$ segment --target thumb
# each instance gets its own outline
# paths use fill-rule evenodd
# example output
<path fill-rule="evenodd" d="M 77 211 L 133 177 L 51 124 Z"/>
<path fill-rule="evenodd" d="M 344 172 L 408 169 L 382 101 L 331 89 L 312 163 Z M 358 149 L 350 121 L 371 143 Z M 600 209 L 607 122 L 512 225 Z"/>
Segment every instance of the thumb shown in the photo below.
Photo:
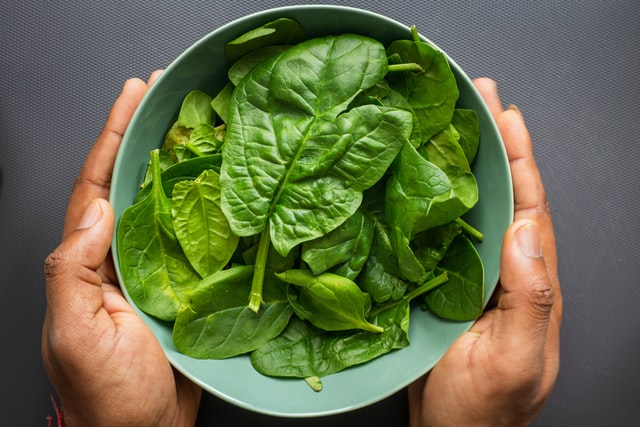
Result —
<path fill-rule="evenodd" d="M 528 352 L 544 349 L 551 311 L 554 301 L 554 293 L 541 247 L 541 239 L 538 224 L 534 221 L 528 219 L 514 222 L 505 235 L 502 248 L 500 284 L 502 289 L 496 307 L 501 314 L 497 332 L 499 336 L 515 342 L 510 342 L 508 347 L 517 351 Z"/>
<path fill-rule="evenodd" d="M 63 309 L 67 312 L 76 314 L 84 309 L 95 310 L 102 304 L 102 277 L 96 272 L 104 261 L 108 253 L 113 233 L 113 212 L 109 203 L 102 199 L 94 199 L 87 207 L 76 228 L 47 258 L 45 262 L 45 273 L 47 288 L 47 300 L 50 310 Z"/>

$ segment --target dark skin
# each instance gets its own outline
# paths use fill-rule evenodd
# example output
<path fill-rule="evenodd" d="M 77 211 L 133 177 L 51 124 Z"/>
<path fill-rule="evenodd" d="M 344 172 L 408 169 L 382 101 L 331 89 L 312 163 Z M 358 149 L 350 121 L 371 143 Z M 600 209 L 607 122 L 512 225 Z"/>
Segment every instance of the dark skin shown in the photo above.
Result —
<path fill-rule="evenodd" d="M 202 390 L 171 367 L 155 337 L 125 300 L 118 284 L 109 252 L 114 226 L 113 210 L 107 201 L 115 156 L 129 121 L 151 82 L 158 76 L 156 71 L 146 83 L 137 78 L 127 81 L 79 175 L 70 198 L 60 246 L 45 261 L 47 305 L 42 337 L 42 350 L 44 365 L 61 400 L 66 426 L 194 426 Z M 530 139 L 521 114 L 515 109 L 503 110 L 494 81 L 479 78 L 474 82 L 486 101 L 499 126 L 510 161 L 516 205 L 515 221 L 505 235 L 501 263 L 501 282 L 489 308 L 470 330 L 458 339 L 428 375 L 409 387 L 411 426 L 519 426 L 531 423 L 549 397 L 558 372 L 559 332 L 562 312 L 553 229 L 542 182 L 533 157 Z"/>
<path fill-rule="evenodd" d="M 42 352 L 45 367 L 61 399 L 66 426 L 194 426 L 201 394 L 200 388 L 172 369 L 155 337 L 122 296 L 108 252 L 114 225 L 113 212 L 108 202 L 111 174 L 116 153 L 130 119 L 149 85 L 138 79 L 130 79 L 125 85 L 75 184 L 69 203 L 61 245 L 46 259 L 45 268 L 47 283 L 47 310 L 43 329 Z"/>
<path fill-rule="evenodd" d="M 430 373 L 409 387 L 412 427 L 443 426 L 525 426 L 531 423 L 549 398 L 558 373 L 559 361 L 559 337 L 562 312 L 562 303 L 557 270 L 556 246 L 551 216 L 543 185 L 533 154 L 531 139 L 520 111 L 514 107 L 504 110 L 499 98 L 495 81 L 484 78 L 474 81 L 495 119 L 503 138 L 511 169 L 515 203 L 514 222 L 504 235 L 501 258 L 500 283 L 488 308 L 468 332 L 462 335 L 450 348 Z"/>

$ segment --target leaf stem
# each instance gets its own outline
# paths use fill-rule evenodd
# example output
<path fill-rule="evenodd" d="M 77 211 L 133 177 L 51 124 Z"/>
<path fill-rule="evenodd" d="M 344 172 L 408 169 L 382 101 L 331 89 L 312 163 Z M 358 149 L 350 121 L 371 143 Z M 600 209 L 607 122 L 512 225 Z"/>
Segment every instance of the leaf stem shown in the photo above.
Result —
<path fill-rule="evenodd" d="M 476 229 L 468 223 L 460 218 L 458 218 L 454 221 L 463 228 L 461 229 L 475 239 L 481 242 L 483 241 L 484 237 L 483 233 Z"/>
<path fill-rule="evenodd" d="M 412 300 L 417 297 L 426 293 L 427 292 L 432 290 L 448 281 L 448 274 L 445 272 L 427 281 L 407 294 L 404 298 L 410 300 Z"/>
<path fill-rule="evenodd" d="M 414 42 L 420 42 L 420 37 L 417 30 L 417 26 L 415 25 L 413 25 L 410 27 L 412 36 Z"/>
<path fill-rule="evenodd" d="M 380 313 L 396 306 L 404 302 L 409 301 L 434 289 L 448 281 L 448 274 L 445 272 L 427 281 L 410 292 L 400 299 L 379 307 L 371 311 L 368 317 L 373 318 Z"/>
<path fill-rule="evenodd" d="M 186 148 L 198 157 L 203 157 L 204 155 L 204 153 L 200 150 L 193 144 L 189 142 L 188 141 L 185 145 Z"/>
<path fill-rule="evenodd" d="M 269 249 L 271 244 L 269 228 L 269 224 L 267 221 L 267 224 L 261 235 L 256 256 L 249 301 L 249 308 L 257 314 L 263 301 L 262 292 L 266 268 Z"/>
<path fill-rule="evenodd" d="M 424 70 L 420 64 L 414 62 L 410 63 L 388 64 L 388 72 L 423 72 Z"/>

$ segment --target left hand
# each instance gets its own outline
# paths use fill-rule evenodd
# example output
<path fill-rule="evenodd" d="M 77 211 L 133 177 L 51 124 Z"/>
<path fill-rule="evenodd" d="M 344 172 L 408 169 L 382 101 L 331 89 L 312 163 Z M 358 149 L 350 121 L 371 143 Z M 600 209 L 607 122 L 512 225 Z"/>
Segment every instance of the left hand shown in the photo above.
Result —
<path fill-rule="evenodd" d="M 109 252 L 114 226 L 113 210 L 107 201 L 114 161 L 124 132 L 134 112 L 148 88 L 148 84 L 139 79 L 130 79 L 126 83 L 80 173 L 71 196 L 63 231 L 62 243 L 50 254 L 45 263 L 47 307 L 42 336 L 42 354 L 45 367 L 60 398 L 66 426 L 193 426 L 197 415 L 201 392 L 200 388 L 173 370 L 155 337 L 124 298 L 119 287 Z M 159 73 L 153 73 L 150 84 Z"/>

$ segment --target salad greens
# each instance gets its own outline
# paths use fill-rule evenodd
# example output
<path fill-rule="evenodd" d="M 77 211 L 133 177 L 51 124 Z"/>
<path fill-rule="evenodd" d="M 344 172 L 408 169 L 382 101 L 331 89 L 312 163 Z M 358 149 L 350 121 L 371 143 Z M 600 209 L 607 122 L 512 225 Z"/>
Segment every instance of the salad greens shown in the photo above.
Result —
<path fill-rule="evenodd" d="M 169 127 L 162 147 L 151 152 L 148 170 L 135 202 L 123 212 L 117 231 L 118 253 L 123 282 L 132 300 L 142 311 L 173 324 L 173 340 L 178 351 L 196 358 L 226 358 L 249 353 L 254 368 L 265 375 L 304 378 L 317 391 L 323 386 L 320 378 L 409 345 L 410 310 L 416 305 L 448 320 L 473 320 L 483 312 L 484 270 L 474 242 L 482 240 L 482 233 L 460 218 L 478 202 L 478 189 L 471 167 L 480 140 L 476 111 L 457 108 L 458 91 L 456 80 L 443 53 L 420 39 L 414 27 L 411 40 L 396 40 L 386 47 L 367 36 L 347 34 L 310 38 L 298 23 L 284 17 L 261 26 L 229 42 L 225 51 L 229 65 L 228 80 L 216 95 L 195 89 L 185 96 L 174 123 Z"/>

